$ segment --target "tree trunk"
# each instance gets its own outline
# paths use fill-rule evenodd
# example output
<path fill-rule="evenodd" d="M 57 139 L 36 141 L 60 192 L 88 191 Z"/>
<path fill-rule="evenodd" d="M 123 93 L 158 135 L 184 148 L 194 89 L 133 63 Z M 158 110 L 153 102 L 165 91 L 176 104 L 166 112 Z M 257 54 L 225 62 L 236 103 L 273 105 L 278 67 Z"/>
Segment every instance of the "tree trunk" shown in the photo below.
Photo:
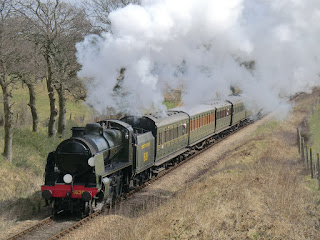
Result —
<path fill-rule="evenodd" d="M 7 160 L 11 162 L 12 160 L 12 127 L 13 115 L 12 106 L 10 102 L 11 100 L 11 93 L 7 86 L 5 77 L 4 75 L 4 80 L 3 78 L 1 82 L 0 80 L 0 84 L 2 88 L 3 94 L 4 115 L 4 128 L 5 134 L 4 145 L 4 150 L 3 154 L 6 159 Z"/>
<path fill-rule="evenodd" d="M 60 84 L 60 86 L 57 90 L 59 97 L 59 110 L 58 127 L 58 134 L 62 135 L 62 137 L 65 133 L 66 127 L 66 121 L 65 117 L 66 113 L 66 102 L 65 91 L 63 85 L 64 84 Z"/>
<path fill-rule="evenodd" d="M 34 86 L 32 83 L 25 82 L 28 88 L 29 92 L 29 101 L 28 105 L 30 108 L 32 116 L 32 130 L 33 132 L 37 132 L 38 122 L 38 115 L 36 107 L 36 102 Z"/>
<path fill-rule="evenodd" d="M 44 57 L 46 58 L 47 68 L 47 78 L 46 80 L 48 93 L 50 106 L 50 114 L 48 126 L 48 136 L 50 137 L 54 137 L 56 133 L 55 125 L 56 117 L 58 113 L 58 111 L 55 104 L 55 100 L 53 82 L 53 76 L 49 54 L 48 54 Z"/>

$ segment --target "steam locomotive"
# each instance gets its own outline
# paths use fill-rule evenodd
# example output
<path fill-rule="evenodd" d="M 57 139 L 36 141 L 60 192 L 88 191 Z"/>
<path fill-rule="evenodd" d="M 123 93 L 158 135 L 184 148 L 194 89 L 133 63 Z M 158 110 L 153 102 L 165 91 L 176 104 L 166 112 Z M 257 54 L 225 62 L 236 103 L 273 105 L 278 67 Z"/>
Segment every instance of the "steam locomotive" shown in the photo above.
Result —
<path fill-rule="evenodd" d="M 55 151 L 48 154 L 45 172 L 45 184 L 41 186 L 42 196 L 55 214 L 61 210 L 81 213 L 85 215 L 91 214 L 98 205 L 109 204 L 121 198 L 123 194 L 147 181 L 170 165 L 180 162 L 196 151 L 203 148 L 228 132 L 232 131 L 248 122 L 252 113 L 246 110 L 241 96 L 230 96 L 226 101 L 219 100 L 190 107 L 185 106 L 169 110 L 164 114 L 157 113 L 140 116 L 127 116 L 119 120 L 107 120 L 94 123 L 89 123 L 84 127 L 72 127 L 72 137 L 60 143 Z"/>

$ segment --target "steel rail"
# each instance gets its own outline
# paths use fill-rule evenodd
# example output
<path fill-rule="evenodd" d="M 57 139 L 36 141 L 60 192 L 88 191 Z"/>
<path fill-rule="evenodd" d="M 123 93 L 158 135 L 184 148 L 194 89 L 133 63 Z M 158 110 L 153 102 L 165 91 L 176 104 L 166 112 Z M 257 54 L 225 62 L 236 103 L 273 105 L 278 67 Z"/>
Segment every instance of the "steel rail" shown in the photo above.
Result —
<path fill-rule="evenodd" d="M 52 221 L 52 216 L 51 216 L 49 217 L 48 217 L 42 220 L 36 224 L 20 232 L 19 233 L 12 236 L 7 239 L 8 240 L 13 240 L 18 239 L 24 236 L 30 232 L 31 232 L 36 229 Z"/>

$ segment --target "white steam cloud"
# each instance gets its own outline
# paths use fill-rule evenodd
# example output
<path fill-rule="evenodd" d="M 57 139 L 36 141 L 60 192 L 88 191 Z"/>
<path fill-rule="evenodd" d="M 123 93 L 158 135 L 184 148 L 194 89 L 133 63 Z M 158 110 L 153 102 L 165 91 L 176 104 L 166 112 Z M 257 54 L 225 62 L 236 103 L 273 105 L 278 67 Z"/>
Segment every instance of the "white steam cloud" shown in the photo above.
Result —
<path fill-rule="evenodd" d="M 93 35 L 87 36 L 83 42 L 77 44 L 77 58 L 82 67 L 79 76 L 89 78 L 87 102 L 101 113 L 106 113 L 106 109 L 112 108 L 116 111 L 131 114 L 140 114 L 146 111 L 162 111 L 166 109 L 162 104 L 165 92 L 171 88 L 183 87 L 183 104 L 199 103 L 213 98 L 227 96 L 230 92 L 230 86 L 239 86 L 253 107 L 270 111 L 280 106 L 284 113 L 290 109 L 287 97 L 301 91 L 309 91 L 313 87 L 319 85 L 320 29 L 320 0 L 230 0 L 226 1 L 216 0 L 146 0 L 140 5 L 129 5 L 110 14 L 112 33 L 104 33 L 100 36 Z M 117 94 L 114 89 L 122 67 L 126 69 Z M 252 69 L 248 70 L 243 63 L 252 63 Z"/>

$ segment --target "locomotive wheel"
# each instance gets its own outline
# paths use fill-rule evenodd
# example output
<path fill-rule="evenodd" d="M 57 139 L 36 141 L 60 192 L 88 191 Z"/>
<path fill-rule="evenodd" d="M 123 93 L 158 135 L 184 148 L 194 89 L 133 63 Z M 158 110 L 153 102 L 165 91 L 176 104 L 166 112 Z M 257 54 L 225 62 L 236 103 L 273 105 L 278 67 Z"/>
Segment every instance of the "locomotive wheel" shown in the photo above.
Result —
<path fill-rule="evenodd" d="M 94 201 L 91 200 L 88 202 L 83 203 L 85 204 L 83 214 L 82 212 L 83 217 L 86 217 L 92 214 L 93 212 L 93 205 Z"/>
<path fill-rule="evenodd" d="M 56 212 L 55 204 L 55 200 L 52 200 L 51 203 L 52 219 L 54 220 L 56 216 L 57 210 Z"/>
<path fill-rule="evenodd" d="M 148 174 L 147 172 L 148 176 L 148 180 L 151 180 L 153 175 L 151 169 L 148 169 Z"/>

